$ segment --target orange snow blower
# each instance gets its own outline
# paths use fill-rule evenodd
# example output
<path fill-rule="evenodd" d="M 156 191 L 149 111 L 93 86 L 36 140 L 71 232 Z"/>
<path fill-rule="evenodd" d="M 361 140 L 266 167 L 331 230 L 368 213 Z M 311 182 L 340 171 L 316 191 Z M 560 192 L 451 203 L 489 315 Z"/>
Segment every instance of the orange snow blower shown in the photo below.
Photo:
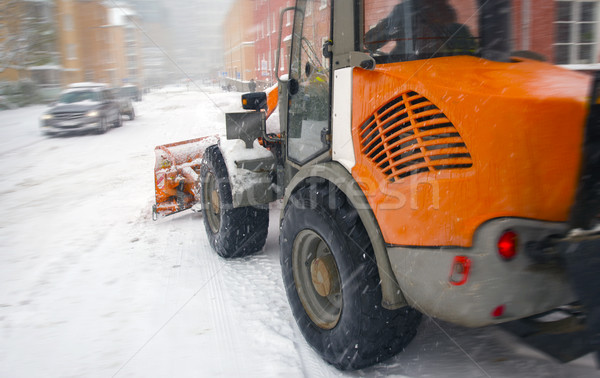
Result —
<path fill-rule="evenodd" d="M 160 216 L 167 216 L 191 208 L 197 201 L 198 187 L 198 179 L 203 155 L 206 148 L 218 142 L 220 136 L 214 135 L 159 146 L 155 148 L 156 161 L 154 170 L 155 182 L 155 194 L 156 204 L 152 207 L 153 221 Z"/>

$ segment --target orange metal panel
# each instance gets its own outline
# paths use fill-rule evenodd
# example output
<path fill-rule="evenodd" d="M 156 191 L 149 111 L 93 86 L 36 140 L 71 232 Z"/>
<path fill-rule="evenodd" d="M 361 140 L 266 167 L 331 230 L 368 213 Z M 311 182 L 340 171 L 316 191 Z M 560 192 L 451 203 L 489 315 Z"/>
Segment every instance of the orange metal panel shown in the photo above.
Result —
<path fill-rule="evenodd" d="M 274 86 L 268 90 L 267 93 L 267 108 L 268 106 L 267 113 L 266 118 L 267 118 L 273 113 L 276 108 L 278 104 L 278 86 Z"/>
<path fill-rule="evenodd" d="M 519 217 L 551 221 L 566 221 L 574 197 L 579 174 L 584 123 L 587 112 L 586 97 L 591 81 L 590 77 L 541 62 L 527 61 L 503 63 L 463 56 L 381 65 L 373 71 L 354 69 L 352 123 L 356 160 L 352 173 L 364 192 L 375 214 L 387 243 L 398 245 L 431 246 L 471 246 L 473 235 L 478 226 L 490 219 L 501 217 Z"/>

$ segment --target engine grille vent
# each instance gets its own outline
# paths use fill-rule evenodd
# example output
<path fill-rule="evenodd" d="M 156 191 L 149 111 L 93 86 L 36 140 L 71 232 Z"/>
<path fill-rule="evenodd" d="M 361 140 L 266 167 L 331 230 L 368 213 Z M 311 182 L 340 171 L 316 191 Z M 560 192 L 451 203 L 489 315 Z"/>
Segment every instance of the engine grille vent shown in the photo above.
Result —
<path fill-rule="evenodd" d="M 359 138 L 362 153 L 374 163 L 385 175 L 389 181 L 393 182 L 418 173 L 452 169 L 463 169 L 472 167 L 472 159 L 462 138 L 455 127 L 440 109 L 424 97 L 413 91 L 408 91 L 388 103 L 375 112 L 361 127 Z"/>
<path fill-rule="evenodd" d="M 58 113 L 53 113 L 53 117 L 58 120 L 70 120 L 79 119 L 85 116 L 86 112 L 62 112 Z"/>

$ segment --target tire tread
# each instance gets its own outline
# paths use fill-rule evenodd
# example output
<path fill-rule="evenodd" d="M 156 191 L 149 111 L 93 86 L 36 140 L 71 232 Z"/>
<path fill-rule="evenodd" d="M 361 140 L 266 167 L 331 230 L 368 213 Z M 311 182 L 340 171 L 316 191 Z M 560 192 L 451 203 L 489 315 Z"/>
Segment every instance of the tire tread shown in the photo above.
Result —
<path fill-rule="evenodd" d="M 218 233 L 213 233 L 205 216 L 204 219 L 205 227 L 212 247 L 219 255 L 225 258 L 232 258 L 243 257 L 255 253 L 263 248 L 268 234 L 269 212 L 268 206 L 262 207 L 252 206 L 233 208 L 232 194 L 226 165 L 220 149 L 216 144 L 205 149 L 204 160 L 201 170 L 201 180 L 203 189 L 207 172 L 212 172 L 217 182 L 221 204 L 221 226 Z M 203 212 L 207 205 L 204 202 L 204 196 L 202 196 L 202 204 Z"/>
<path fill-rule="evenodd" d="M 326 361 L 340 369 L 360 369 L 378 363 L 395 355 L 402 350 L 414 337 L 421 319 L 421 314 L 408 306 L 397 310 L 387 310 L 381 306 L 382 298 L 379 274 L 369 236 L 359 217 L 357 212 L 339 189 L 326 183 L 321 183 L 302 187 L 293 194 L 286 207 L 282 225 L 281 239 L 282 251 L 282 270 L 289 269 L 291 263 L 285 259 L 291 258 L 291 251 L 284 250 L 284 246 L 293 245 L 294 230 L 293 219 L 287 219 L 288 216 L 294 217 L 298 209 L 314 211 L 329 221 L 334 232 L 340 232 L 352 244 L 344 254 L 358 270 L 351 273 L 352 278 L 351 282 L 341 282 L 345 289 L 349 285 L 359 285 L 352 289 L 356 294 L 360 316 L 354 316 L 343 314 L 336 328 L 343 322 L 353 335 L 348 338 L 317 327 L 309 320 L 298 298 L 291 273 L 284 271 L 284 281 L 292 309 L 301 330 L 308 342 Z M 337 260 L 339 255 L 332 251 Z"/>

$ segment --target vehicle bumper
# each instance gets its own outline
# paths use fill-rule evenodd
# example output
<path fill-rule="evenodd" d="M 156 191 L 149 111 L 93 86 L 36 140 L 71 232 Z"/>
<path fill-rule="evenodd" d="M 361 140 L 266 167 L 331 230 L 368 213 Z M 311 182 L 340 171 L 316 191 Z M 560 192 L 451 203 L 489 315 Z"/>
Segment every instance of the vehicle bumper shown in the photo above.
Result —
<path fill-rule="evenodd" d="M 541 313 L 576 300 L 564 267 L 559 264 L 544 264 L 531 258 L 525 251 L 533 243 L 537 243 L 551 236 L 565 234 L 567 224 L 511 218 L 501 218 L 484 223 L 476 232 L 472 248 L 445 247 L 388 247 L 388 253 L 394 273 L 408 303 L 424 313 L 437 318 L 465 326 L 474 327 L 500 323 Z M 518 234 L 517 255 L 509 261 L 502 260 L 497 251 L 497 243 L 500 236 L 505 230 L 515 230 Z M 469 270 L 464 283 L 451 282 L 450 278 L 456 258 L 462 259 L 467 258 L 470 264 Z"/>
<path fill-rule="evenodd" d="M 99 118 L 88 118 L 90 119 L 85 119 L 70 121 L 63 121 L 65 122 L 57 121 L 50 122 L 46 121 L 42 122 L 40 126 L 42 131 L 47 134 L 55 134 L 75 132 L 84 131 L 89 131 L 96 130 L 100 128 L 100 122 L 101 122 Z"/>

